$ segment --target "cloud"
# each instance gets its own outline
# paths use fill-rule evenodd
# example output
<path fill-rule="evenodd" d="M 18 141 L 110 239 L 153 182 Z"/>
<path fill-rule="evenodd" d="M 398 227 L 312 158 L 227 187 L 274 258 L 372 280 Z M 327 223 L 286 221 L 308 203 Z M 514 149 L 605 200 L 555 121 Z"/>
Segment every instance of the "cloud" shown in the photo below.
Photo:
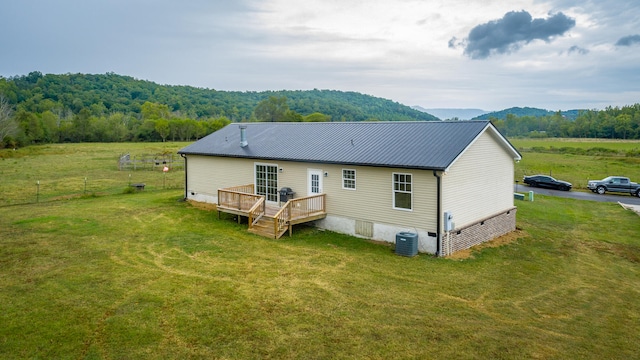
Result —
<path fill-rule="evenodd" d="M 640 35 L 631 35 L 620 38 L 615 45 L 618 46 L 632 46 L 638 44 L 640 44 Z"/>
<path fill-rule="evenodd" d="M 448 42 L 448 47 L 452 49 L 455 49 L 461 46 L 464 46 L 463 42 L 462 42 L 455 37 L 452 37 Z"/>
<path fill-rule="evenodd" d="M 548 43 L 555 36 L 559 36 L 575 26 L 575 20 L 560 12 L 546 19 L 539 18 L 535 19 L 525 10 L 517 12 L 512 11 L 505 14 L 503 18 L 475 26 L 463 42 L 459 42 L 454 38 L 449 41 L 449 48 L 456 44 L 464 44 L 464 54 L 473 59 L 484 59 L 496 53 L 501 54 L 516 51 L 523 45 L 535 40 L 542 40 Z"/>
<path fill-rule="evenodd" d="M 585 55 L 589 53 L 589 50 L 582 48 L 576 45 L 572 46 L 568 49 L 568 54 L 572 54 L 575 53 L 581 55 Z"/>

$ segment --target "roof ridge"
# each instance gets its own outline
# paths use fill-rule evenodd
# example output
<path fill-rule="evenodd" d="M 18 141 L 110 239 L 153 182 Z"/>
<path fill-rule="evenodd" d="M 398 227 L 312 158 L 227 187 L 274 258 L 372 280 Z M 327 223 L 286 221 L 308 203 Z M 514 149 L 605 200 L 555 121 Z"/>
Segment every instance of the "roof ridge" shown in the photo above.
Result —
<path fill-rule="evenodd" d="M 432 121 L 422 120 L 418 120 L 414 121 L 350 121 L 342 122 L 344 121 L 328 122 L 233 122 L 228 125 L 330 125 L 328 124 L 337 125 L 341 124 L 346 125 L 361 125 L 369 124 L 367 125 L 380 124 L 440 124 L 463 123 L 486 123 L 491 121 L 489 120 L 442 120 L 440 121 L 436 120 Z"/>

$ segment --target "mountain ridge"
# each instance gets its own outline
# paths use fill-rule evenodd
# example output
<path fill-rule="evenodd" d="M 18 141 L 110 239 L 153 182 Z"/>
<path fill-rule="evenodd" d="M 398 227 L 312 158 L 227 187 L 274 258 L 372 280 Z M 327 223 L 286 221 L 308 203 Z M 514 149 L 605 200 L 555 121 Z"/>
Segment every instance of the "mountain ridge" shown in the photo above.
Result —
<path fill-rule="evenodd" d="M 465 120 L 470 120 L 476 117 L 490 112 L 485 110 L 480 109 L 466 108 L 424 108 L 415 104 L 412 108 L 421 111 L 428 113 L 437 117 L 442 120 L 454 119 Z"/>
<path fill-rule="evenodd" d="M 396 121 L 435 121 L 437 117 L 391 100 L 354 92 L 331 90 L 308 90 L 252 91 L 222 91 L 189 86 L 161 85 L 151 81 L 136 79 L 132 77 L 113 73 L 99 74 L 45 74 L 35 71 L 27 75 L 5 78 L 0 76 L 0 92 L 12 103 L 29 112 L 38 113 L 50 110 L 56 113 L 70 112 L 77 115 L 85 108 L 94 116 L 117 112 L 139 116 L 143 103 L 148 102 L 168 105 L 170 111 L 195 119 L 225 116 L 233 121 L 251 121 L 255 107 L 262 101 L 272 97 L 286 97 L 289 109 L 303 115 L 318 113 L 330 116 L 332 121 L 362 121 L 373 120 Z"/>
<path fill-rule="evenodd" d="M 537 117 L 550 116 L 558 113 L 558 111 L 552 111 L 544 109 L 528 107 L 514 107 L 498 111 L 490 112 L 475 117 L 471 120 L 489 120 L 490 118 L 494 118 L 502 120 L 506 119 L 507 115 L 513 115 L 517 117 L 522 117 L 526 116 Z M 560 111 L 561 115 L 566 118 L 573 120 L 577 118 L 579 114 L 584 109 L 574 109 L 572 110 Z"/>
<path fill-rule="evenodd" d="M 550 116 L 558 113 L 558 111 L 552 111 L 545 109 L 529 107 L 513 107 L 496 111 L 488 111 L 480 109 L 458 108 L 425 108 L 415 105 L 411 108 L 428 113 L 437 117 L 442 120 L 488 120 L 492 118 L 502 120 L 506 119 L 507 115 L 513 115 L 517 117 L 522 117 L 526 116 L 537 117 Z M 582 111 L 586 111 L 586 109 L 571 109 L 573 110 L 560 111 L 561 115 L 566 118 L 573 120 L 577 118 Z"/>

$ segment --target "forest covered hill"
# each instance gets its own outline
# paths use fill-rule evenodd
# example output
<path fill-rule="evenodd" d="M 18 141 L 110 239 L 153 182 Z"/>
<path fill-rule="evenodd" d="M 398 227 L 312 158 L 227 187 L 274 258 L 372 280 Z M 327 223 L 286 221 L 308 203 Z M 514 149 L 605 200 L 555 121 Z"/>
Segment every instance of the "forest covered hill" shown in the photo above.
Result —
<path fill-rule="evenodd" d="M 85 74 L 44 75 L 38 71 L 27 75 L 7 78 L 0 77 L 0 148 L 46 143 L 81 142 L 162 141 L 170 140 L 191 141 L 202 137 L 232 122 L 263 121 L 435 121 L 437 117 L 393 101 L 353 92 L 330 90 L 290 90 L 255 92 L 222 91 L 185 86 L 160 85 L 153 82 L 111 73 L 97 75 Z M 589 110 L 551 111 L 533 108 L 511 108 L 478 116 L 473 119 L 489 119 L 505 136 L 640 139 L 640 103 L 621 107 L 608 107 L 602 110 Z"/>
<path fill-rule="evenodd" d="M 512 107 L 504 110 L 489 112 L 472 118 L 472 120 L 488 120 L 492 118 L 504 120 L 510 114 L 519 117 L 523 117 L 527 116 L 532 117 L 538 117 L 551 116 L 557 114 L 559 111 L 551 111 L 544 109 L 525 107 Z M 581 112 L 586 110 L 568 110 L 566 111 L 560 111 L 559 114 L 566 118 L 575 120 Z"/>
<path fill-rule="evenodd" d="M 232 122 L 263 121 L 434 121 L 436 117 L 393 101 L 353 92 L 330 90 L 290 90 L 253 92 L 223 91 L 185 86 L 160 85 L 153 82 L 116 74 L 44 74 L 32 71 L 29 75 L 6 78 L 0 77 L 0 148 L 42 143 L 75 142 L 156 141 L 175 140 L 188 141 L 200 138 Z"/>
<path fill-rule="evenodd" d="M 394 121 L 405 120 L 438 120 L 433 116 L 413 109 L 409 107 L 393 101 L 353 92 L 327 90 L 243 92 L 223 91 L 185 86 L 160 85 L 153 82 L 110 73 L 97 75 L 83 74 L 44 75 L 38 72 L 33 72 L 27 75 L 8 78 L 0 78 L 0 92 L 21 110 L 40 113 L 49 110 L 60 113 L 69 112 L 77 114 L 84 108 L 88 108 L 92 116 L 99 116 L 107 113 L 120 112 L 124 114 L 140 114 L 141 106 L 146 102 L 166 104 L 171 112 L 195 119 L 218 117 L 226 117 L 232 121 L 249 121 L 257 104 L 268 97 L 286 97 L 289 109 L 303 115 L 321 113 L 330 117 L 332 121 L 353 121 L 376 120 Z"/>

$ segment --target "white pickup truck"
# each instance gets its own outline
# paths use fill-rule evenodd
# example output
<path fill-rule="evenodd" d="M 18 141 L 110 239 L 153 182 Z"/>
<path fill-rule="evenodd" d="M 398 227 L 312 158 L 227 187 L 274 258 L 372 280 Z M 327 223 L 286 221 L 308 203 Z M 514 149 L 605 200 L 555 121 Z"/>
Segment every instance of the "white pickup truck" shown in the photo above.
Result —
<path fill-rule="evenodd" d="M 607 192 L 611 192 L 628 193 L 640 197 L 640 184 L 634 183 L 636 182 L 631 182 L 629 178 L 625 177 L 617 176 L 610 176 L 606 178 L 601 180 L 588 180 L 588 187 L 592 192 L 600 194 L 604 194 Z"/>

